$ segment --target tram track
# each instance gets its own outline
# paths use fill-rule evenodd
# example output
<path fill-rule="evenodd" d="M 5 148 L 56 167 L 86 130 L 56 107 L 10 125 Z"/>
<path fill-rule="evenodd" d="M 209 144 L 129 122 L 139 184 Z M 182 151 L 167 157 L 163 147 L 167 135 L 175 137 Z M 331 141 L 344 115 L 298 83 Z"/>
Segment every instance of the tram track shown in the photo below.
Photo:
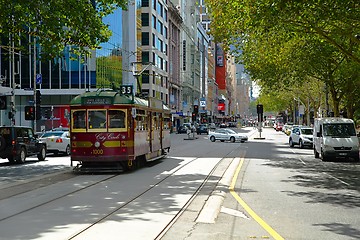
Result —
<path fill-rule="evenodd" d="M 160 179 L 154 182 L 142 191 L 133 196 L 125 202 L 124 202 L 107 212 L 102 213 L 100 218 L 93 219 L 81 228 L 74 231 L 64 239 L 77 239 L 82 237 L 82 234 L 115 215 L 120 211 L 136 201 L 159 186 L 162 187 L 164 182 L 168 180 L 177 173 L 190 164 L 191 164 L 207 156 L 199 157 L 195 157 L 171 170 L 168 174 L 163 174 Z M 0 218 L 0 223 L 13 218 L 16 219 L 17 216 L 33 210 L 40 209 L 57 201 L 75 194 L 79 195 L 83 191 L 96 187 L 101 184 L 110 184 L 117 177 L 123 174 L 115 174 L 107 176 L 101 180 L 95 181 L 88 185 L 55 197 L 19 211 L 13 214 Z M 207 173 L 207 175 L 204 174 L 202 181 L 198 183 L 197 187 L 193 189 L 193 191 L 187 200 L 185 204 L 183 204 L 177 213 L 173 217 L 171 221 L 167 223 L 159 234 L 156 239 L 158 239 L 165 233 L 199 193 L 206 183 L 210 180 L 212 175 L 223 159 L 228 158 L 228 155 L 233 154 L 233 151 L 217 161 Z M 37 189 L 37 188 L 25 190 L 24 193 Z M 213 180 L 214 187 L 220 179 L 216 179 L 215 184 Z M 130 173 L 135 175 L 136 172 Z M 75 177 L 80 175 L 72 175 Z M 52 187 L 48 185 L 44 187 Z M 17 196 L 22 193 L 18 193 Z"/>
<path fill-rule="evenodd" d="M 200 159 L 202 157 L 197 157 L 183 165 L 175 171 L 165 177 L 156 183 L 151 186 L 151 187 L 135 196 L 130 200 L 124 204 L 120 206 L 115 209 L 91 224 L 68 239 L 68 240 L 72 240 L 79 236 L 91 228 L 100 223 L 119 211 L 135 201 L 161 184 L 171 177 L 176 173 L 186 166 Z M 225 158 L 234 153 L 234 151 L 237 151 L 241 148 L 238 148 L 229 153 L 215 164 L 214 166 L 191 196 L 186 202 L 179 210 L 178 212 L 164 228 L 158 234 L 155 239 L 160 239 L 166 232 L 176 221 L 199 193 L 204 186 L 209 180 L 212 176 L 214 172 Z M 216 186 L 221 179 L 220 177 L 214 184 L 214 190 Z"/>

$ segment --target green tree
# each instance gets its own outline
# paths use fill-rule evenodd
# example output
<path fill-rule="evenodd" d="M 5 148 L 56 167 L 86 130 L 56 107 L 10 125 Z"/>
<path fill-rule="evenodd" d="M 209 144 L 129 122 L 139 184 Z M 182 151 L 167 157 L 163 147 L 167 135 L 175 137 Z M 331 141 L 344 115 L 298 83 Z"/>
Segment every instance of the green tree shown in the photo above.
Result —
<path fill-rule="evenodd" d="M 41 46 L 43 58 L 52 58 L 61 54 L 65 44 L 78 46 L 78 52 L 87 53 L 88 49 L 94 49 L 98 47 L 100 43 L 108 41 L 109 37 L 111 36 L 111 32 L 106 24 L 102 21 L 103 17 L 110 14 L 117 8 L 126 8 L 127 1 L 123 0 L 91 0 L 86 1 L 72 0 L 0 0 L 0 35 L 4 37 L 10 36 L 14 42 L 29 34 L 36 37 L 37 43 Z"/>
<path fill-rule="evenodd" d="M 350 99 L 346 96 L 357 94 L 354 90 L 359 81 L 356 75 L 359 63 L 360 48 L 359 39 L 355 37 L 360 30 L 359 21 L 359 3 L 351 1 L 317 1 L 309 2 L 260 0 L 256 1 L 247 0 L 243 1 L 216 1 L 210 0 L 208 1 L 213 22 L 211 28 L 216 40 L 235 47 L 252 78 L 256 80 L 260 86 L 275 90 L 281 88 L 291 90 L 294 86 L 298 89 L 302 89 L 302 85 L 307 86 L 309 81 L 314 81 L 314 86 L 322 82 L 318 91 L 322 92 L 325 85 L 330 95 L 330 99 L 335 115 L 339 115 L 340 109 L 344 104 L 350 113 L 355 112 L 350 108 L 358 105 L 358 100 Z M 311 101 L 315 110 L 319 104 L 324 103 L 322 94 Z"/>

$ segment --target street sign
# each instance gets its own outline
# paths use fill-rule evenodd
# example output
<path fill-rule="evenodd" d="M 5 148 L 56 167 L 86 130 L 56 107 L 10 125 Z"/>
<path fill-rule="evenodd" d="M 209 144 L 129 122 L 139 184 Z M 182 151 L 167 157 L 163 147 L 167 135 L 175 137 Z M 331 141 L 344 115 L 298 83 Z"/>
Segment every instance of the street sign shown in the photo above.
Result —
<path fill-rule="evenodd" d="M 36 74 L 36 84 L 42 84 L 42 74 Z"/>

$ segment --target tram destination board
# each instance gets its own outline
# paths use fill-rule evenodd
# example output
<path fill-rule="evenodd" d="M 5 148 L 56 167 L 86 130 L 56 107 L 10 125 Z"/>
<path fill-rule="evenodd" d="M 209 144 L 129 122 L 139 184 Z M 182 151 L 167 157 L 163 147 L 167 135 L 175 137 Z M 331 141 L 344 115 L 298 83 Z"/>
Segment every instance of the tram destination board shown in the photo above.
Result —
<path fill-rule="evenodd" d="M 83 104 L 88 105 L 108 105 L 112 104 L 112 98 L 106 97 L 85 97 L 87 98 L 83 98 Z"/>

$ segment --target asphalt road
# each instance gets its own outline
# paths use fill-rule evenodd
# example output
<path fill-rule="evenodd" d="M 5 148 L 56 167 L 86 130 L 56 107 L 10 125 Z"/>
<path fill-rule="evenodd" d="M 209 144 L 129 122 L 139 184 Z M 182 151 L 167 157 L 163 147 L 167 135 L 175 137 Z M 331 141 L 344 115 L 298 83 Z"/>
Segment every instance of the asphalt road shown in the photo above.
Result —
<path fill-rule="evenodd" d="M 291 239 L 295 240 L 334 239 L 360 239 L 360 220 L 359 216 L 360 204 L 360 163 L 343 160 L 324 162 L 314 158 L 312 149 L 289 148 L 288 143 L 288 137 L 281 132 L 277 132 L 272 129 L 264 129 L 262 135 L 266 139 L 258 140 L 252 139 L 244 145 L 245 152 L 240 161 L 233 177 L 233 184 L 221 189 L 226 193 L 219 209 L 214 222 L 199 221 L 199 215 L 206 210 L 206 202 L 211 201 L 211 197 L 202 200 L 200 196 L 192 202 L 192 203 L 176 222 L 162 238 L 163 240 L 186 239 L 202 240 L 223 239 Z M 220 195 L 216 189 L 210 196 Z M 216 147 L 221 148 L 222 142 Z M 258 132 L 253 136 L 258 137 Z"/>
<path fill-rule="evenodd" d="M 185 140 L 186 134 L 172 134 L 172 147 L 168 158 L 140 170 L 111 177 L 107 175 L 88 175 L 74 176 L 71 172 L 69 157 L 49 157 L 43 162 L 38 162 L 29 158 L 27 163 L 22 165 L 10 165 L 6 161 L 0 162 L 0 239 L 197 239 L 300 239 L 360 239 L 360 221 L 358 215 L 360 204 L 360 194 L 359 163 L 344 161 L 323 162 L 319 159 L 315 159 L 311 149 L 290 148 L 287 143 L 287 136 L 272 129 L 265 129 L 261 136 L 265 139 L 256 139 L 259 133 L 254 134 L 247 143 L 210 142 L 205 135 L 200 135 L 194 140 Z M 82 235 L 72 234 L 96 222 L 96 226 Z M 253 129 L 247 128 L 238 130 L 253 134 Z M 114 211 L 110 218 L 101 219 L 110 211 Z"/>

